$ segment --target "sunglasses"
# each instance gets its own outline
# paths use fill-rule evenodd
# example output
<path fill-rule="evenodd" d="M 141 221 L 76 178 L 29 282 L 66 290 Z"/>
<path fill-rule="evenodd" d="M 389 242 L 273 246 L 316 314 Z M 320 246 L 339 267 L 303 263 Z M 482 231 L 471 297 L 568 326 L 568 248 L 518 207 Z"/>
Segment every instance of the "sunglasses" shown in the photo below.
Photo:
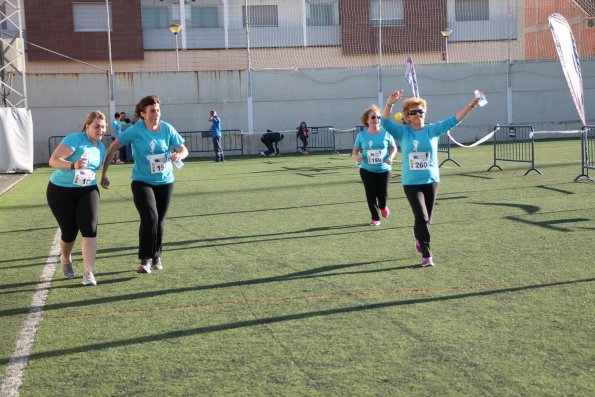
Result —
<path fill-rule="evenodd" d="M 408 111 L 408 115 L 412 115 L 411 116 L 418 114 L 422 115 L 426 112 L 422 109 L 413 109 Z"/>
<path fill-rule="evenodd" d="M 373 115 L 369 117 L 372 119 L 381 119 L 381 116 Z"/>

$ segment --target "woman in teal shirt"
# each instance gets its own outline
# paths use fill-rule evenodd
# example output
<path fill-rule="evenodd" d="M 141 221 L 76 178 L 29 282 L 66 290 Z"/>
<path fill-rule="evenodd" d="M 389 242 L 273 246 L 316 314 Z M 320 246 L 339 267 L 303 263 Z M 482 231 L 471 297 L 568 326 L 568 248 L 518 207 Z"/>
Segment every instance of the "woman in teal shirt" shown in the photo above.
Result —
<path fill-rule="evenodd" d="M 417 251 L 422 254 L 422 267 L 434 266 L 430 245 L 430 238 L 429 225 L 432 219 L 432 215 L 440 180 L 439 170 L 438 149 L 439 136 L 447 132 L 458 125 L 478 103 L 478 98 L 474 97 L 471 102 L 456 113 L 444 120 L 434 123 L 425 124 L 425 117 L 427 106 L 425 99 L 417 97 L 410 98 L 404 101 L 402 107 L 403 117 L 407 124 L 403 126 L 398 125 L 390 120 L 391 112 L 395 102 L 402 98 L 402 90 L 392 92 L 388 98 L 383 113 L 382 125 L 399 143 L 403 154 L 402 181 L 405 194 L 410 204 L 415 218 L 414 233 L 416 240 L 415 246 Z"/>
<path fill-rule="evenodd" d="M 96 172 L 101 166 L 106 150 L 101 140 L 106 130 L 106 117 L 102 112 L 94 111 L 87 115 L 82 132 L 77 132 L 67 135 L 56 148 L 49 159 L 49 165 L 56 169 L 52 174 L 47 188 L 46 195 L 49 206 L 59 225 L 61 232 L 60 248 L 63 273 L 66 278 L 75 278 L 71 255 L 78 232 L 82 234 L 82 251 L 84 268 L 82 285 L 96 285 L 93 270 L 96 258 L 96 239 L 98 219 L 99 193 L 96 181 Z"/>
<path fill-rule="evenodd" d="M 380 214 L 386 218 L 390 213 L 387 204 L 391 173 L 391 166 L 397 151 L 394 139 L 385 129 L 380 127 L 380 109 L 376 106 L 371 106 L 362 113 L 361 121 L 367 127 L 359 132 L 356 138 L 352 154 L 360 166 L 360 176 L 364 185 L 368 205 L 372 219 L 369 225 L 374 226 L 380 225 Z"/>
<path fill-rule="evenodd" d="M 140 260 L 140 264 L 137 269 L 137 273 L 149 273 L 153 270 L 163 270 L 161 259 L 165 217 L 167 213 L 173 192 L 174 185 L 173 164 L 179 162 L 188 156 L 188 151 L 184 144 L 184 140 L 172 125 L 160 119 L 160 101 L 158 97 L 151 95 L 140 100 L 136 107 L 135 112 L 139 118 L 138 122 L 121 133 L 109 146 L 103 166 L 101 182 L 102 187 L 109 188 L 110 183 L 107 173 L 111 156 L 124 145 L 131 144 L 133 156 L 135 160 L 132 172 L 132 182 L 131 186 L 134 202 L 141 219 L 139 230 L 139 247 L 138 256 Z"/>

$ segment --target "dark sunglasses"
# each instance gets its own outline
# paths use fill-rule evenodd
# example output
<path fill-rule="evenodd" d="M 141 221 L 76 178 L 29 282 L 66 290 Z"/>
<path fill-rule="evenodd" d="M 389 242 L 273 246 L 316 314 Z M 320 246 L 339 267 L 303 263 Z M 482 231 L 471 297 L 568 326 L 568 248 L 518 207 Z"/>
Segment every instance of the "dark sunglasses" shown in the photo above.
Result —
<path fill-rule="evenodd" d="M 381 119 L 381 116 L 373 115 L 369 117 L 372 119 Z"/>
<path fill-rule="evenodd" d="M 426 112 L 422 109 L 414 109 L 409 111 L 408 110 L 408 115 L 413 115 L 411 116 L 418 114 L 422 115 Z"/>

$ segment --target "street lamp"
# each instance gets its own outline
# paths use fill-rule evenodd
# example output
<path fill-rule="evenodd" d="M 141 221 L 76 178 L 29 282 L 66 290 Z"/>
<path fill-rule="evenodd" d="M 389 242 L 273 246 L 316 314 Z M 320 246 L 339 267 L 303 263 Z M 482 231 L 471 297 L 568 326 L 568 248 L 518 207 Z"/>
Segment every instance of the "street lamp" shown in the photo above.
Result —
<path fill-rule="evenodd" d="M 180 69 L 179 62 L 178 41 L 178 34 L 182 29 L 182 25 L 180 24 L 172 24 L 169 26 L 169 30 L 173 33 L 175 37 L 176 49 L 176 58 L 177 70 L 179 73 Z"/>
<path fill-rule="evenodd" d="M 448 28 L 446 29 L 441 31 L 442 36 L 445 38 L 445 54 L 444 59 L 447 64 L 448 62 L 448 38 L 452 32 L 452 29 Z"/>

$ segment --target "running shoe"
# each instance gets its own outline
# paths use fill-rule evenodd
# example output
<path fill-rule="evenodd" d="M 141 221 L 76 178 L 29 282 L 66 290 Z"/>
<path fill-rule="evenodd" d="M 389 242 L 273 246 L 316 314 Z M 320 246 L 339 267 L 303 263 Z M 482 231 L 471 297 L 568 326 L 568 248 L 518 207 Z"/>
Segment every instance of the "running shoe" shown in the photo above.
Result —
<path fill-rule="evenodd" d="M 63 273 L 66 278 L 71 279 L 75 277 L 75 273 L 73 267 L 72 261 L 66 263 L 62 263 L 62 267 Z"/>
<path fill-rule="evenodd" d="M 422 267 L 426 267 L 435 266 L 434 261 L 433 263 L 432 257 L 428 257 L 426 258 L 422 258 L 422 264 L 421 262 Z"/>
<path fill-rule="evenodd" d="M 144 273 L 148 274 L 151 273 L 151 265 L 148 260 L 143 260 L 137 269 L 137 273 Z"/>
<path fill-rule="evenodd" d="M 387 218 L 390 216 L 390 211 L 388 207 L 386 205 L 386 207 L 380 210 L 382 217 Z"/>
<path fill-rule="evenodd" d="M 163 265 L 161 261 L 160 257 L 156 257 L 158 258 L 153 258 L 151 266 L 152 271 L 153 270 L 159 270 L 157 271 L 163 270 Z"/>
<path fill-rule="evenodd" d="M 373 220 L 368 224 L 371 226 L 379 226 L 381 224 L 379 220 Z"/>
<path fill-rule="evenodd" d="M 92 272 L 88 272 L 90 273 L 85 273 L 83 274 L 82 285 L 85 286 L 95 286 L 97 285 L 97 281 L 96 281 Z"/>

